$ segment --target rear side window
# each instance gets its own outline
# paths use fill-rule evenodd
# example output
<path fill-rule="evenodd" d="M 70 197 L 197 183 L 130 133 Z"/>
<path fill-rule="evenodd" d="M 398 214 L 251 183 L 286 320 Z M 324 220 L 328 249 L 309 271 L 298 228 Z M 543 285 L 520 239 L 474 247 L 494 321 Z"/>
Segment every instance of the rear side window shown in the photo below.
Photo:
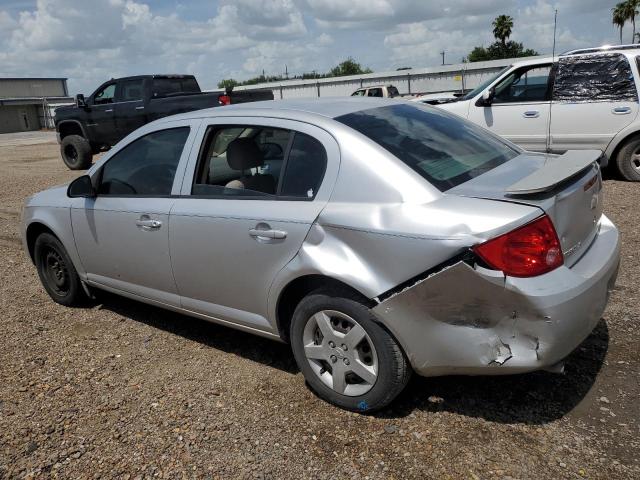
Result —
<path fill-rule="evenodd" d="M 176 170 L 185 144 L 190 131 L 189 127 L 180 127 L 151 133 L 134 141 L 122 150 L 114 155 L 102 168 L 100 185 L 97 194 L 102 195 L 120 196 L 125 195 L 165 196 L 170 195 Z"/>
<path fill-rule="evenodd" d="M 638 102 L 638 96 L 629 62 L 624 55 L 615 53 L 592 56 L 578 56 L 560 57 L 554 85 L 553 99 L 557 101 L 575 103 L 579 102 L 630 101 Z"/>
<path fill-rule="evenodd" d="M 289 155 L 287 160 L 280 195 L 287 196 L 313 198 L 317 192 L 324 174 L 326 167 L 327 157 L 325 149 L 319 141 L 303 133 L 295 133 Z"/>
<path fill-rule="evenodd" d="M 142 100 L 143 92 L 143 79 L 138 79 L 136 80 L 132 80 L 122 81 L 121 86 L 120 101 L 135 101 Z"/>
<path fill-rule="evenodd" d="M 388 87 L 388 93 L 391 98 L 400 96 L 400 94 L 396 87 L 392 86 Z"/>
<path fill-rule="evenodd" d="M 368 90 L 368 96 L 371 97 L 383 97 L 383 93 L 382 88 L 372 88 Z"/>
<path fill-rule="evenodd" d="M 200 89 L 195 78 L 189 77 L 185 78 L 175 77 L 157 77 L 153 79 L 152 92 L 153 97 L 163 97 L 182 94 L 183 93 L 199 93 Z"/>
<path fill-rule="evenodd" d="M 428 107 L 408 105 L 392 105 L 351 113 L 335 119 L 356 130 L 384 148 L 415 171 L 441 191 L 446 191 L 500 165 L 517 156 L 519 152 L 498 138 L 471 123 L 440 110 Z"/>

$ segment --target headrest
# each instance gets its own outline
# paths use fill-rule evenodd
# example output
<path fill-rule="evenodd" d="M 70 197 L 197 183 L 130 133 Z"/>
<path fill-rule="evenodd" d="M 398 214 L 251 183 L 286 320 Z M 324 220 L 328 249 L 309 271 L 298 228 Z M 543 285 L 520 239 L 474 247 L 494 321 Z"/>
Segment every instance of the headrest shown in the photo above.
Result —
<path fill-rule="evenodd" d="M 230 167 L 235 170 L 243 170 L 261 166 L 264 164 L 262 153 L 254 141 L 249 138 L 239 138 L 232 141 L 227 148 L 227 162 Z"/>

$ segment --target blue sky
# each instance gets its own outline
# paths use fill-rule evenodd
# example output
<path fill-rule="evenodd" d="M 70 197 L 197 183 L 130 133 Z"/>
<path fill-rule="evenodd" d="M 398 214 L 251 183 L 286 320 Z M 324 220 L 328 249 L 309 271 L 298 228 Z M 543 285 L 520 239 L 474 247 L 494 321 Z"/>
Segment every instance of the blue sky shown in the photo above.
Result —
<path fill-rule="evenodd" d="M 494 17 L 503 13 L 513 16 L 515 25 L 512 38 L 542 53 L 551 53 L 553 33 L 553 10 L 558 9 L 557 51 L 618 42 L 618 32 L 611 23 L 610 10 L 615 0 L 255 0 L 213 1 L 118 0 L 0 0 L 0 76 L 68 76 L 70 92 L 90 93 L 98 84 L 111 77 L 150 73 L 194 73 L 203 87 L 213 89 L 221 78 L 245 79 L 261 73 L 280 74 L 287 68 L 290 74 L 316 70 L 323 73 L 349 56 L 378 72 L 406 66 L 419 67 L 438 65 L 441 61 L 440 51 L 445 50 L 447 63 L 457 63 L 476 45 L 487 45 L 492 41 L 491 24 Z M 631 25 L 624 29 L 624 43 L 631 41 Z"/>

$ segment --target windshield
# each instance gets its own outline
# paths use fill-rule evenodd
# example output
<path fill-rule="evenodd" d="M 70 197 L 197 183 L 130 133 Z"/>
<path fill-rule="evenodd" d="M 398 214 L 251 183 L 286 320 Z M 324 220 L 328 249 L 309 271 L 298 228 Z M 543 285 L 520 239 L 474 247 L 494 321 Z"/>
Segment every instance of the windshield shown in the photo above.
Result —
<path fill-rule="evenodd" d="M 512 67 L 511 65 L 506 67 L 501 70 L 495 75 L 483 82 L 476 88 L 459 99 L 461 100 L 470 100 L 476 96 L 505 72 Z"/>
<path fill-rule="evenodd" d="M 519 152 L 497 137 L 473 124 L 441 110 L 429 107 L 402 104 L 368 109 L 337 117 L 336 120 L 358 131 L 384 148 L 415 171 L 441 191 L 448 190 L 504 163 L 517 156 Z"/>

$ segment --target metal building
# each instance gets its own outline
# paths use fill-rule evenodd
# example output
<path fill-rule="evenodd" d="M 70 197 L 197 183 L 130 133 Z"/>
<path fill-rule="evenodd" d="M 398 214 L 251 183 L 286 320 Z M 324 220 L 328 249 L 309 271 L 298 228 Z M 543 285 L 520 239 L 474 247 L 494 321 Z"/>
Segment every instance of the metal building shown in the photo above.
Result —
<path fill-rule="evenodd" d="M 67 86 L 67 78 L 0 78 L 0 133 L 36 130 L 44 128 L 53 128 L 53 110 L 59 106 L 73 102 L 73 98 L 69 96 Z"/>

